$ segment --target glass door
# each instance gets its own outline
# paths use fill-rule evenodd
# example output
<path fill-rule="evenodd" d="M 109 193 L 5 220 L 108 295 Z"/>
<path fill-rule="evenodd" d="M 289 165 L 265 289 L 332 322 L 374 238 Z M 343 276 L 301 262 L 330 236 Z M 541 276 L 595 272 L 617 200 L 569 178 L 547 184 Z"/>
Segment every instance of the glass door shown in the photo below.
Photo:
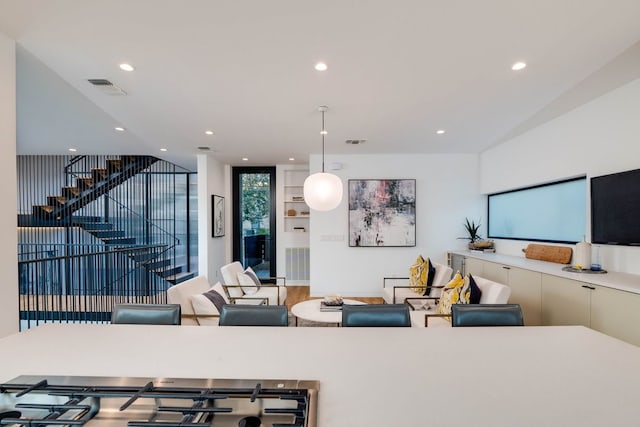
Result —
<path fill-rule="evenodd" d="M 232 172 L 233 180 L 233 259 L 241 262 L 245 268 L 250 266 L 260 278 L 276 277 L 276 273 L 275 190 L 275 167 L 234 167 Z"/>

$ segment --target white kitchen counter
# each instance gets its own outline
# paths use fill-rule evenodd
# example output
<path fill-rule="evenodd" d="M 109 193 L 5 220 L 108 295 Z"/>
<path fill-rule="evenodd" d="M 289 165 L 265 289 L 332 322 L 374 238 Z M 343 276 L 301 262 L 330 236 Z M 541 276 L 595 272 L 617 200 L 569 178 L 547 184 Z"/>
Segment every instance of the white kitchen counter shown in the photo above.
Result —
<path fill-rule="evenodd" d="M 484 253 L 469 251 L 452 251 L 452 253 L 468 257 L 538 272 L 579 281 L 602 286 L 614 289 L 640 294 L 640 275 L 609 271 L 603 274 L 576 273 L 561 270 L 566 265 L 543 261 L 528 259 L 524 257 L 520 257 L 495 253 Z"/>
<path fill-rule="evenodd" d="M 278 328 L 108 325 L 45 325 L 0 340 L 0 382 L 22 374 L 79 375 L 158 377 L 311 379 L 320 381 L 319 404 L 319 427 L 393 426 L 547 426 L 629 426 L 638 424 L 637 400 L 640 395 L 640 348 L 631 345 L 583 327 L 465 328 Z"/>

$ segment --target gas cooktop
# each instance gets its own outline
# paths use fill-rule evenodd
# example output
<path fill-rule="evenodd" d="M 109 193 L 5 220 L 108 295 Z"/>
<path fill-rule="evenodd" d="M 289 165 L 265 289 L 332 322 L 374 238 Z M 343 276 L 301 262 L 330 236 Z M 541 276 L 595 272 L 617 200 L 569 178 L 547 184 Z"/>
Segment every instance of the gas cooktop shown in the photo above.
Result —
<path fill-rule="evenodd" d="M 317 427 L 317 396 L 319 388 L 319 381 L 282 380 L 153 378 L 56 376 L 21 376 L 0 385 L 0 425 L 18 425 L 31 427 L 54 426 L 121 427 L 219 427 L 227 426 L 252 427 L 282 427 L 286 426 Z"/>

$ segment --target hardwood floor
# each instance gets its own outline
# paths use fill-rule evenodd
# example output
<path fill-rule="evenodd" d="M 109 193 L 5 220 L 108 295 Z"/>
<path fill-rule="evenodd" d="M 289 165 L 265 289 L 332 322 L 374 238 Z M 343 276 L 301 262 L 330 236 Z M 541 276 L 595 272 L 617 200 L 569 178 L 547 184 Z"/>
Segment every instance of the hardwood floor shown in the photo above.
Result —
<path fill-rule="evenodd" d="M 287 286 L 287 295 L 286 304 L 290 312 L 292 306 L 299 302 L 311 299 L 310 294 L 310 286 Z M 361 301 L 365 303 L 372 304 L 381 304 L 385 301 L 380 297 L 356 297 L 342 296 L 345 298 Z"/>

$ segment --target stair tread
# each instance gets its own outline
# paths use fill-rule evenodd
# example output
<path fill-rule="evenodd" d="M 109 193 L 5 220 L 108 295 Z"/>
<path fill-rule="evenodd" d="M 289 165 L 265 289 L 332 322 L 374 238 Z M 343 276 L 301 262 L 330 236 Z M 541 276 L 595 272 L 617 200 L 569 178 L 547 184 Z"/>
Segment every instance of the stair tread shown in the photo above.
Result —
<path fill-rule="evenodd" d="M 160 269 L 160 268 L 169 266 L 172 262 L 172 260 L 168 258 L 160 260 L 151 260 L 145 264 L 151 269 Z"/>
<path fill-rule="evenodd" d="M 84 177 L 80 178 L 76 178 L 76 182 L 80 184 L 85 187 L 87 187 L 89 188 L 94 186 L 94 179 L 90 177 Z"/>
<path fill-rule="evenodd" d="M 181 264 L 173 264 L 169 263 L 169 264 L 155 268 L 150 268 L 150 270 L 157 271 L 167 271 L 173 269 L 181 268 L 184 266 Z"/>
<path fill-rule="evenodd" d="M 183 265 L 169 265 L 171 266 L 167 266 L 158 268 L 149 268 L 149 272 L 150 271 L 166 279 L 168 277 L 181 273 L 184 267 L 187 267 Z"/>
<path fill-rule="evenodd" d="M 101 239 L 104 244 L 110 246 L 116 247 L 119 249 L 126 249 L 128 245 L 135 244 L 134 242 L 130 242 L 125 240 L 121 241 L 115 240 L 115 239 L 107 241 L 105 239 Z"/>
<path fill-rule="evenodd" d="M 165 277 L 165 281 L 166 280 L 172 283 L 176 284 L 194 277 L 196 273 L 192 272 L 182 272 L 176 274 Z"/>
<path fill-rule="evenodd" d="M 95 231 L 108 231 L 113 229 L 113 224 L 102 222 L 75 222 L 72 224 L 80 227 L 84 229 L 88 232 Z"/>
<path fill-rule="evenodd" d="M 47 198 L 49 202 L 52 201 L 56 202 L 57 203 L 62 204 L 66 203 L 67 199 L 66 197 L 60 196 L 48 196 Z"/>
<path fill-rule="evenodd" d="M 73 186 L 67 186 L 62 188 L 62 193 L 67 192 L 77 197 L 78 196 L 81 194 L 81 190 L 77 187 Z"/>
<path fill-rule="evenodd" d="M 121 230 L 112 230 L 98 229 L 94 229 L 92 230 L 87 230 L 88 232 L 98 238 L 112 238 L 123 237 L 125 236 L 125 232 Z"/>
<path fill-rule="evenodd" d="M 39 208 L 37 209 L 43 210 L 48 213 L 54 212 L 55 208 L 54 206 L 46 205 L 34 205 L 34 208 Z"/>

